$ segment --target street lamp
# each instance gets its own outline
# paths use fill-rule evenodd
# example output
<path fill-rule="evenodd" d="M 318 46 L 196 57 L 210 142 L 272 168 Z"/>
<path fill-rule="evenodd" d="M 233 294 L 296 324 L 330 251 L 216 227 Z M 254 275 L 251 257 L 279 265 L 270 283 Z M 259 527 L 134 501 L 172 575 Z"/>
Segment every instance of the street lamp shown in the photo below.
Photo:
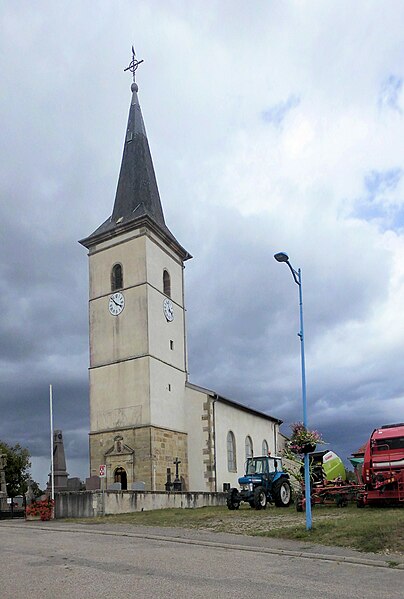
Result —
<path fill-rule="evenodd" d="M 303 415 L 303 424 L 307 429 L 307 412 L 306 389 L 305 363 L 304 342 L 303 310 L 302 291 L 302 284 L 301 269 L 295 270 L 290 263 L 288 255 L 282 251 L 274 255 L 276 261 L 286 263 L 292 274 L 293 278 L 299 289 L 300 332 L 298 334 L 300 339 L 301 353 L 301 367 L 302 389 Z M 305 496 L 306 514 L 306 529 L 311 531 L 312 525 L 311 502 L 310 480 L 309 465 L 309 455 L 305 452 L 304 457 Z"/>

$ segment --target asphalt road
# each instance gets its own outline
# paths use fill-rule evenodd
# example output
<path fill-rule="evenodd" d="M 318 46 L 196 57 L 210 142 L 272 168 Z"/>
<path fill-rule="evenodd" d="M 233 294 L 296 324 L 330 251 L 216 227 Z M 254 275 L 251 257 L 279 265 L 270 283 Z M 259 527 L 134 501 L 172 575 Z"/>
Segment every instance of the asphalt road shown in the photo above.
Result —
<path fill-rule="evenodd" d="M 301 553 L 301 544 L 276 547 L 273 540 L 239 537 L 235 541 L 233 535 L 201 534 L 188 531 L 179 538 L 167 536 L 163 530 L 154 531 L 120 527 L 104 527 L 53 522 L 49 523 L 0 523 L 0 599 L 59 599 L 70 598 L 91 599 L 140 597 L 144 599 L 183 598 L 225 598 L 328 599 L 347 598 L 404 599 L 404 569 L 387 568 L 387 562 L 375 556 L 366 563 L 366 555 L 342 550 L 325 553 Z"/>

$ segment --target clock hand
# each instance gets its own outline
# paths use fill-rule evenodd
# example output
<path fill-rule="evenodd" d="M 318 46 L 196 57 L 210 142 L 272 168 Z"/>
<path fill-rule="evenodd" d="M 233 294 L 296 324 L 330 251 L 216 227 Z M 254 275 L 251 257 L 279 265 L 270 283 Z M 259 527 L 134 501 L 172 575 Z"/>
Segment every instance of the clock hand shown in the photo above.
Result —
<path fill-rule="evenodd" d="M 121 304 L 117 302 L 116 302 L 114 298 L 111 298 L 113 302 L 114 303 L 119 307 L 121 307 L 122 304 Z"/>

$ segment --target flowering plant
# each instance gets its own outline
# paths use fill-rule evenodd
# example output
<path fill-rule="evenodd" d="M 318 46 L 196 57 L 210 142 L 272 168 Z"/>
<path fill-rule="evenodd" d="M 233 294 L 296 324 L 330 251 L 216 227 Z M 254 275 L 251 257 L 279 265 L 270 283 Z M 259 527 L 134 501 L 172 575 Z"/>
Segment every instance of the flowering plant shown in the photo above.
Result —
<path fill-rule="evenodd" d="M 39 516 L 42 521 L 47 521 L 51 519 L 54 505 L 54 500 L 47 498 L 43 500 L 34 501 L 31 505 L 27 506 L 26 511 L 26 516 Z"/>
<path fill-rule="evenodd" d="M 305 446 L 309 445 L 314 446 L 318 443 L 325 443 L 320 434 L 317 430 L 312 431 L 306 428 L 302 422 L 298 422 L 291 425 L 292 435 L 289 441 L 288 446 L 289 450 L 294 454 L 300 454 L 305 453 Z"/>

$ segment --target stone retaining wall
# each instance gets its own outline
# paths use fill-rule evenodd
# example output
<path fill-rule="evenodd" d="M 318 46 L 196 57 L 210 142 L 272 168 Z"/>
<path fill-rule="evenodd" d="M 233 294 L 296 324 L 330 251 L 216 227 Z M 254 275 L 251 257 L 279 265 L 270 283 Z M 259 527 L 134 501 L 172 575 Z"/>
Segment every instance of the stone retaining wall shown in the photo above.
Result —
<path fill-rule="evenodd" d="M 140 491 L 120 491 L 108 490 L 106 491 L 60 492 L 55 495 L 55 518 L 63 518 L 94 517 L 98 516 L 170 508 L 196 508 L 208 506 L 218 506 L 226 504 L 226 493 L 194 492 L 162 492 Z"/>

